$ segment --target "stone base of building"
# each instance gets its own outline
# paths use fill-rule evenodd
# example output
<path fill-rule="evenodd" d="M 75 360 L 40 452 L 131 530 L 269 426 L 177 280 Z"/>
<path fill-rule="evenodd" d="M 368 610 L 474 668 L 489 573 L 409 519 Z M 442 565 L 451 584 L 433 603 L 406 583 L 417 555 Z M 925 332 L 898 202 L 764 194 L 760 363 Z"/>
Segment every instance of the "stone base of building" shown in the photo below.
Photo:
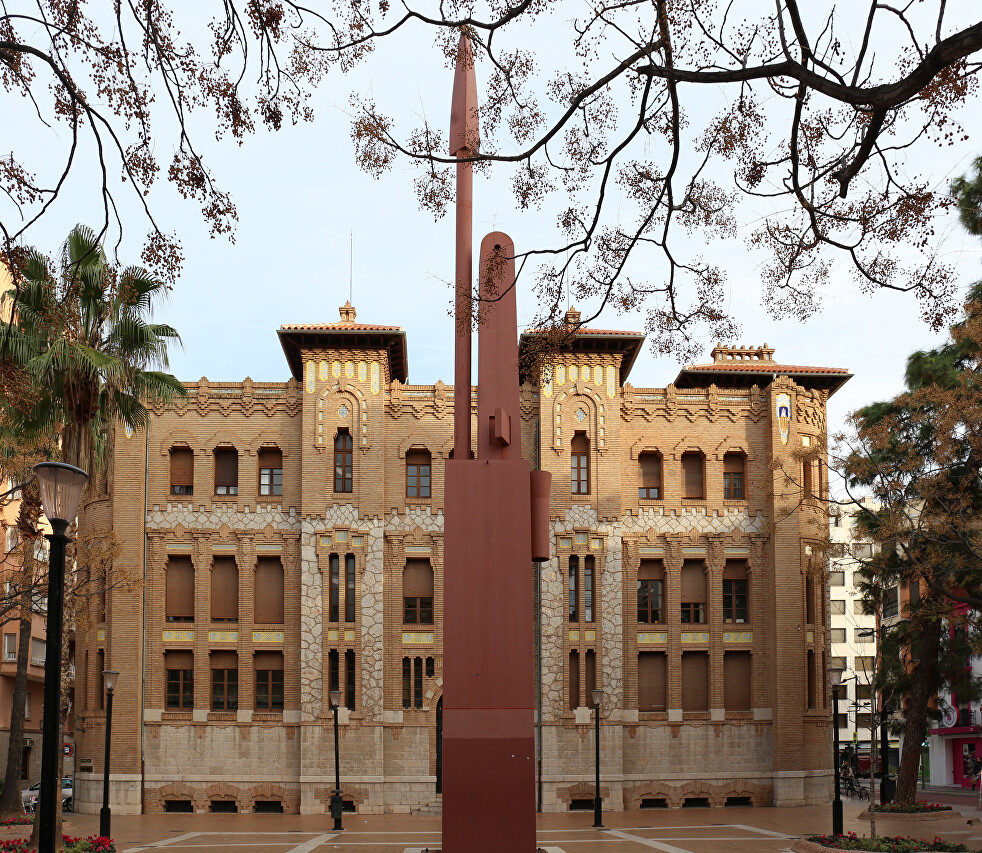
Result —
<path fill-rule="evenodd" d="M 833 794 L 834 778 L 831 770 L 814 770 L 812 771 L 778 771 L 773 773 L 773 805 L 779 807 L 791 807 L 826 804 L 830 802 Z"/>
<path fill-rule="evenodd" d="M 132 815 L 141 813 L 141 777 L 137 774 L 120 774 L 110 773 L 109 802 L 113 815 Z M 103 788 L 103 775 L 94 773 L 78 773 L 75 777 L 73 791 L 73 811 L 82 814 L 98 814 L 102 808 Z"/>

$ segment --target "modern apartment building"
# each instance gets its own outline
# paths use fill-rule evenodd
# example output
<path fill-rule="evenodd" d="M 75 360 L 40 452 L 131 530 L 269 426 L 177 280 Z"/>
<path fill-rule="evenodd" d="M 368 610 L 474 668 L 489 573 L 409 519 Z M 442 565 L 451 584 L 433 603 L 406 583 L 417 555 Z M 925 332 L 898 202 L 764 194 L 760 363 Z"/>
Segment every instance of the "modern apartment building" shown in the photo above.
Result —
<path fill-rule="evenodd" d="M 347 304 L 338 323 L 286 325 L 278 331 L 289 369 L 286 382 L 189 382 L 189 397 L 154 411 L 147 431 L 118 430 L 112 471 L 86 498 L 81 517 L 85 531 L 114 531 L 121 559 L 145 580 L 138 590 L 112 589 L 78 639 L 76 701 L 86 729 L 78 735 L 77 809 L 95 813 L 101 803 L 104 714 L 100 671 L 119 669 L 113 725 L 112 808 L 118 812 L 278 810 L 324 814 L 333 788 L 334 749 L 329 690 L 341 691 L 340 756 L 344 801 L 359 813 L 409 812 L 438 802 L 442 784 L 443 594 L 444 466 L 452 445 L 454 387 L 410 384 L 406 333 L 398 326 L 362 324 Z M 602 686 L 603 796 L 608 809 L 733 803 L 795 805 L 828 801 L 830 786 L 826 566 L 812 563 L 813 544 L 824 540 L 826 507 L 787 482 L 821 481 L 826 399 L 850 377 L 845 369 L 781 365 L 769 348 L 715 348 L 712 363 L 686 367 L 667 388 L 635 388 L 627 381 L 644 335 L 583 327 L 540 367 L 521 376 L 522 455 L 552 474 L 550 561 L 502 570 L 527 572 L 529 594 L 537 601 L 537 777 L 542 811 L 577 809 L 593 797 L 594 745 L 591 688 Z M 539 338 L 527 331 L 519 344 L 526 353 Z"/>

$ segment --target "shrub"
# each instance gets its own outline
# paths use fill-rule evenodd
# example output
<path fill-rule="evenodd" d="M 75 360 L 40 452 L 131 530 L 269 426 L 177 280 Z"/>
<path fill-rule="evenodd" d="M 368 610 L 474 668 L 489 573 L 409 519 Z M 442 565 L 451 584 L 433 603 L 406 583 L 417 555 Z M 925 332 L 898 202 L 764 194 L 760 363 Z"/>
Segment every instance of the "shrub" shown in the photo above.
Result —
<path fill-rule="evenodd" d="M 850 832 L 845 835 L 834 836 L 830 835 L 813 836 L 807 837 L 808 841 L 836 850 L 872 851 L 872 853 L 931 853 L 959 853 L 959 851 L 971 851 L 968 847 L 958 842 L 948 842 L 938 837 L 931 840 L 918 839 L 908 836 L 878 836 L 874 838 L 862 837 Z"/>
<path fill-rule="evenodd" d="M 946 811 L 952 810 L 951 806 L 939 803 L 930 803 L 923 801 L 918 801 L 909 806 L 902 806 L 894 803 L 886 804 L 878 804 L 871 806 L 870 811 L 890 813 L 924 813 Z"/>

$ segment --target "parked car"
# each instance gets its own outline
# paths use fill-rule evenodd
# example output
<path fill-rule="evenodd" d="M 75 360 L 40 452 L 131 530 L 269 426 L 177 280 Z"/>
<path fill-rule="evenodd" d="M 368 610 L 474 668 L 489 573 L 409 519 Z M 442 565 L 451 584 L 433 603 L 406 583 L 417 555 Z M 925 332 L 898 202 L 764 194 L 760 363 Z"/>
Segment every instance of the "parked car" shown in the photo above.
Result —
<path fill-rule="evenodd" d="M 38 781 L 26 789 L 22 790 L 22 802 L 26 812 L 33 812 L 37 809 L 37 804 L 41 783 L 42 782 Z M 63 811 L 71 812 L 73 805 L 73 779 L 70 777 L 62 777 L 62 799 Z"/>

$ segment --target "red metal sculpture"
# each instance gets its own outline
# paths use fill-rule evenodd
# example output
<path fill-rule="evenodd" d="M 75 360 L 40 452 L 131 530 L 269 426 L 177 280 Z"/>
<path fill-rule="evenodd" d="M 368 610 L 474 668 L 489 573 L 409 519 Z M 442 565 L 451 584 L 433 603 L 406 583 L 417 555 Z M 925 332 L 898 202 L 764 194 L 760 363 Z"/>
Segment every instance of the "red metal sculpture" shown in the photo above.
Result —
<path fill-rule="evenodd" d="M 477 455 L 472 459 L 470 390 L 472 174 L 470 162 L 457 163 L 457 220 L 454 453 L 446 466 L 445 498 L 443 810 L 442 841 L 444 853 L 531 853 L 535 852 L 534 671 L 532 559 L 549 559 L 548 509 L 549 473 L 533 471 L 521 456 L 521 419 L 519 403 L 517 312 L 514 288 L 514 244 L 508 236 L 496 231 L 482 240 L 480 264 L 481 328 L 479 337 Z M 462 161 L 476 154 L 479 136 L 474 68 L 470 42 L 462 35 L 458 51 L 451 117 L 450 152 Z"/>

